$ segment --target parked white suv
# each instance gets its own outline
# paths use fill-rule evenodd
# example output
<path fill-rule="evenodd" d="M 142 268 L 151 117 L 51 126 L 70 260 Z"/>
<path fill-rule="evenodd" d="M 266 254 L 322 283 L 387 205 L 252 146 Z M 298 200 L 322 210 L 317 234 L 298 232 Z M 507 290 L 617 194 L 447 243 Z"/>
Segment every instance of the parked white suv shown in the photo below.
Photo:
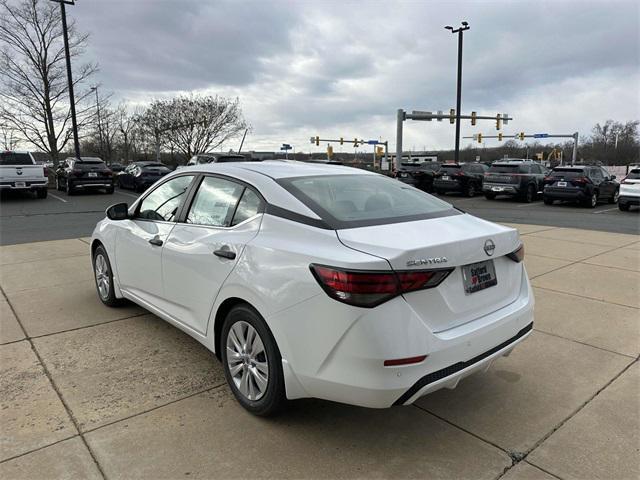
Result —
<path fill-rule="evenodd" d="M 31 153 L 24 151 L 2 151 L 0 154 L 0 190 L 36 191 L 38 198 L 46 198 L 48 181 L 47 168 L 36 163 Z"/>
<path fill-rule="evenodd" d="M 620 187 L 620 193 L 618 201 L 618 206 L 621 211 L 628 211 L 631 205 L 640 206 L 640 167 L 636 167 L 631 169 L 626 177 L 622 181 Z"/>

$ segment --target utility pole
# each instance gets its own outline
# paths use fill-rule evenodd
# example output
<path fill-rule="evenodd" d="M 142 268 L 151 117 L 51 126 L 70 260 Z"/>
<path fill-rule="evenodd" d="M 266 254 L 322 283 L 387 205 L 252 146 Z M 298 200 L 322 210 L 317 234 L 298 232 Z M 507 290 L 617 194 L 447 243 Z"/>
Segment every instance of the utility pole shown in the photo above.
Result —
<path fill-rule="evenodd" d="M 462 21 L 462 26 L 454 30 L 452 26 L 446 26 L 445 29 L 450 30 L 452 34 L 458 33 L 458 55 L 457 78 L 457 90 L 456 113 L 456 125 L 455 148 L 455 162 L 459 163 L 460 124 L 461 100 L 462 76 L 462 63 L 463 41 L 463 32 L 469 29 L 468 22 Z"/>
<path fill-rule="evenodd" d="M 101 125 L 100 108 L 99 103 L 98 86 L 91 87 L 91 91 L 95 91 L 96 99 L 97 118 L 98 124 L 99 142 L 100 154 L 100 158 L 104 161 L 103 139 L 103 135 Z"/>
<path fill-rule="evenodd" d="M 73 133 L 75 154 L 76 158 L 80 159 L 80 149 L 76 116 L 75 103 L 72 74 L 70 54 L 68 38 L 68 33 L 65 4 L 74 5 L 75 0 L 50 0 L 55 2 L 60 3 L 64 45 L 66 61 L 67 78 L 68 82 L 69 98 Z"/>

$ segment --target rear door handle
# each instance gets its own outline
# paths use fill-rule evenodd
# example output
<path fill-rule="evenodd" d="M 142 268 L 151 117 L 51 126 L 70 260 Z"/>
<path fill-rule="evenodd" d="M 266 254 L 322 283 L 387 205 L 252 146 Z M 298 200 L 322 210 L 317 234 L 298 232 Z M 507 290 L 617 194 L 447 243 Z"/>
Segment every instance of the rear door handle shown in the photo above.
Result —
<path fill-rule="evenodd" d="M 222 258 L 231 259 L 235 259 L 236 257 L 236 253 L 227 249 L 218 249 L 220 250 L 215 250 L 213 253 L 217 256 Z"/>
<path fill-rule="evenodd" d="M 154 237 L 148 241 L 151 244 L 155 246 L 161 246 L 163 245 L 163 241 L 158 238 L 160 237 L 157 236 L 155 237 Z"/>

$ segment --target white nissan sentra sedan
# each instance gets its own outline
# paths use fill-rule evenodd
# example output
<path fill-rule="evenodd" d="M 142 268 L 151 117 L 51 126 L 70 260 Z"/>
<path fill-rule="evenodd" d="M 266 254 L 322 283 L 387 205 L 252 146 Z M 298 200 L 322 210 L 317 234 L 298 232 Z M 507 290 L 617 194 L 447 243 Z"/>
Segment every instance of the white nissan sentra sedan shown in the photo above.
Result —
<path fill-rule="evenodd" d="M 123 299 L 131 300 L 194 337 L 220 358 L 231 390 L 244 408 L 258 415 L 276 412 L 289 399 L 312 397 L 376 408 L 405 405 L 434 390 L 455 387 L 460 379 L 475 371 L 487 369 L 496 357 L 506 355 L 532 331 L 534 299 L 523 263 L 524 250 L 516 230 L 473 217 L 428 194 L 385 176 L 342 166 L 270 161 L 187 167 L 162 178 L 130 206 L 121 203 L 107 209 L 107 218 L 99 222 L 92 237 L 91 252 L 98 294 L 103 303 L 113 307 Z"/>

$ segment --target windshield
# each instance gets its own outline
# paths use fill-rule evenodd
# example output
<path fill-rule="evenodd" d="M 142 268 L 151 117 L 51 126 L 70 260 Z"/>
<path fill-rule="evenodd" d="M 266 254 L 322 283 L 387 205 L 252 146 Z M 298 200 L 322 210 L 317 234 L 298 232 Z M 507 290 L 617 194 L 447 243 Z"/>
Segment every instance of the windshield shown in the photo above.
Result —
<path fill-rule="evenodd" d="M 495 165 L 495 164 L 490 167 L 488 171 L 491 173 L 517 173 L 519 170 L 519 165 Z"/>
<path fill-rule="evenodd" d="M 551 173 L 551 177 L 559 177 L 571 179 L 572 178 L 582 177 L 586 175 L 583 169 L 554 169 Z"/>
<path fill-rule="evenodd" d="M 420 169 L 424 171 L 435 171 L 439 169 L 440 167 L 440 165 L 439 164 L 431 163 L 425 163 L 427 164 L 423 164 Z"/>
<path fill-rule="evenodd" d="M 443 165 L 440 167 L 444 170 L 452 170 L 450 171 L 457 170 L 458 170 L 462 167 L 459 165 Z"/>
<path fill-rule="evenodd" d="M 629 179 L 640 179 L 640 169 L 634 169 L 630 171 L 626 178 Z"/>
<path fill-rule="evenodd" d="M 338 175 L 312 176 L 282 179 L 277 182 L 317 214 L 334 229 L 349 228 L 402 222 L 453 215 L 458 213 L 451 205 L 412 187 L 380 175 Z"/>
<path fill-rule="evenodd" d="M 0 165 L 33 165 L 30 155 L 27 153 L 3 152 L 0 152 Z"/>

